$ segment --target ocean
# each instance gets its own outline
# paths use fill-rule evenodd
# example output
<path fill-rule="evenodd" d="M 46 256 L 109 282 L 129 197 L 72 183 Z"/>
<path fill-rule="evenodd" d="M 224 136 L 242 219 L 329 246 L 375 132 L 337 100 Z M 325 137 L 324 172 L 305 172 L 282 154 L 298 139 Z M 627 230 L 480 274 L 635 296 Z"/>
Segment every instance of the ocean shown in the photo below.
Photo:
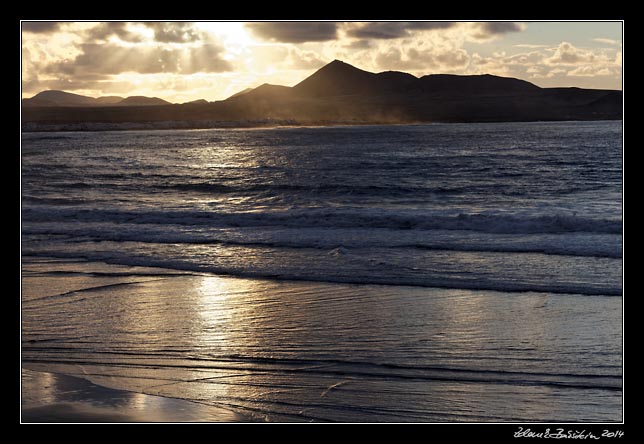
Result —
<path fill-rule="evenodd" d="M 298 128 L 22 133 L 22 366 L 76 375 L 107 386 L 230 408 L 261 421 L 409 422 L 622 421 L 622 122 L 607 121 L 414 125 Z"/>

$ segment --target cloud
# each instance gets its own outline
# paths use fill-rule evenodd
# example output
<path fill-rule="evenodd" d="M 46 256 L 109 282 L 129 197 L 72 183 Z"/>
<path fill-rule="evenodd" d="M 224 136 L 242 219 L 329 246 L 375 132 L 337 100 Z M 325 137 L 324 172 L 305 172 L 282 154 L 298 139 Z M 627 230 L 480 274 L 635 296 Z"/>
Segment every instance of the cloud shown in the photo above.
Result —
<path fill-rule="evenodd" d="M 544 53 L 537 51 L 530 51 L 532 52 L 522 53 L 516 54 L 505 57 L 499 57 L 506 64 L 516 65 L 533 66 L 540 64 L 542 64 L 545 57 Z"/>
<path fill-rule="evenodd" d="M 446 52 L 436 55 L 435 58 L 439 66 L 450 69 L 461 68 L 466 68 L 469 62 L 470 57 L 467 51 L 463 49 L 458 49 L 458 50 Z"/>
<path fill-rule="evenodd" d="M 526 72 L 526 73 L 531 75 L 531 77 L 541 76 L 544 75 L 548 72 L 548 68 L 542 65 L 535 65 L 527 67 Z"/>
<path fill-rule="evenodd" d="M 595 55 L 590 51 L 580 49 L 567 42 L 561 42 L 552 56 L 546 60 L 546 63 L 553 65 L 559 64 L 568 65 L 591 63 L 595 61 Z"/>
<path fill-rule="evenodd" d="M 258 37 L 267 40 L 290 43 L 319 42 L 333 40 L 337 38 L 337 23 L 331 22 L 260 22 L 258 23 L 248 23 L 244 26 Z"/>
<path fill-rule="evenodd" d="M 23 22 L 22 57 L 23 91 L 25 95 L 49 88 L 68 90 L 90 95 L 102 95 L 106 93 L 156 95 L 176 101 L 176 97 L 218 99 L 250 86 L 266 82 L 286 85 L 298 83 L 307 71 L 311 72 L 335 57 L 372 72 L 391 70 L 406 71 L 418 76 L 434 73 L 471 74 L 492 74 L 526 79 L 543 86 L 577 86 L 619 88 L 622 68 L 621 42 L 606 38 L 588 38 L 588 46 L 576 47 L 564 41 L 554 45 L 543 45 L 541 41 L 525 38 L 524 43 L 488 46 L 484 43 L 524 30 L 527 24 L 512 22 L 275 22 L 236 23 L 221 27 L 188 22 L 31 22 Z M 200 87 L 189 88 L 193 81 Z"/>
<path fill-rule="evenodd" d="M 150 22 L 145 24 L 146 27 L 154 31 L 154 40 L 158 42 L 167 43 L 181 43 L 192 42 L 200 40 L 203 36 L 194 27 L 193 23 L 181 22 Z"/>
<path fill-rule="evenodd" d="M 564 69 L 560 68 L 556 68 L 549 71 L 545 74 L 545 77 L 550 78 L 552 78 L 567 74 L 567 71 Z"/>
<path fill-rule="evenodd" d="M 526 27 L 525 24 L 514 22 L 464 22 L 434 21 L 420 21 L 416 22 L 379 22 L 351 23 L 345 24 L 345 32 L 348 37 L 363 39 L 374 39 L 385 40 L 402 38 L 411 36 L 416 31 L 451 30 L 453 29 L 460 30 L 472 40 L 477 41 L 482 41 L 494 39 L 506 33 L 523 31 Z"/>
<path fill-rule="evenodd" d="M 371 48 L 373 46 L 373 42 L 370 40 L 365 40 L 367 39 L 363 40 L 355 40 L 346 45 L 344 45 L 344 48 L 349 49 L 358 50 L 362 50 Z"/>
<path fill-rule="evenodd" d="M 310 51 L 303 51 L 292 48 L 289 52 L 290 65 L 292 69 L 303 70 L 308 70 L 317 69 L 325 65 L 325 61 L 318 57 L 317 53 Z"/>
<path fill-rule="evenodd" d="M 612 74 L 611 70 L 605 66 L 600 66 L 584 65 L 576 68 L 566 73 L 567 76 L 572 77 L 587 77 L 608 76 Z"/>
<path fill-rule="evenodd" d="M 472 36 L 476 40 L 490 40 L 507 33 L 520 32 L 526 29 L 526 25 L 522 23 L 512 22 L 479 22 L 474 24 Z"/>
<path fill-rule="evenodd" d="M 297 71 L 305 70 L 310 72 L 319 68 L 328 62 L 328 59 L 322 57 L 318 52 L 303 49 L 300 47 L 292 45 L 272 44 L 263 44 L 249 48 L 242 58 L 234 61 L 236 70 L 236 75 L 243 76 L 242 72 L 252 72 L 259 81 L 264 84 L 269 76 L 275 75 L 274 81 L 280 84 L 287 84 L 287 79 L 279 80 L 279 73 L 290 73 Z M 303 75 L 300 73 L 295 77 L 299 78 Z M 246 88 L 247 84 L 240 89 Z"/>
<path fill-rule="evenodd" d="M 519 48 L 531 49 L 535 49 L 544 48 L 548 47 L 548 45 L 536 44 L 517 44 L 513 46 Z"/>
<path fill-rule="evenodd" d="M 81 54 L 72 59 L 64 60 L 48 65 L 43 72 L 50 75 L 77 76 L 93 74 L 108 75 L 114 75 L 129 72 L 144 74 L 161 73 L 173 73 L 190 74 L 198 72 L 224 72 L 232 69 L 230 63 L 219 56 L 222 50 L 219 46 L 211 44 L 205 44 L 198 47 L 178 48 L 123 46 L 112 43 L 86 43 L 81 46 Z"/>
<path fill-rule="evenodd" d="M 620 89 L 621 66 L 619 62 L 619 52 L 600 48 L 588 49 L 577 48 L 566 42 L 562 42 L 554 48 L 536 48 L 532 51 L 516 54 L 493 53 L 491 56 L 483 57 L 476 53 L 472 56 L 468 71 L 477 74 L 492 74 L 525 79 L 534 82 L 543 87 L 577 86 L 582 87 L 614 89 Z"/>
<path fill-rule="evenodd" d="M 439 51 L 414 47 L 403 49 L 393 46 L 391 46 L 378 54 L 375 58 L 375 62 L 379 69 L 386 70 L 403 70 L 420 72 L 423 74 L 430 72 L 452 72 L 464 70 L 468 65 L 471 58 L 465 49 L 455 49 L 447 51 Z"/>
<path fill-rule="evenodd" d="M 42 21 L 38 22 L 22 22 L 22 32 L 45 34 L 52 33 L 57 31 L 60 29 L 61 23 L 59 22 L 49 22 Z"/>
<path fill-rule="evenodd" d="M 483 22 L 480 27 L 482 31 L 488 34 L 503 34 L 511 32 L 519 32 L 524 30 L 525 26 L 519 23 L 513 22 Z"/>
<path fill-rule="evenodd" d="M 613 39 L 605 38 L 593 38 L 595 39 L 591 39 L 596 42 L 601 43 L 618 46 L 621 45 L 621 42 Z"/>
<path fill-rule="evenodd" d="M 204 35 L 195 28 L 193 23 L 185 22 L 101 22 L 87 31 L 86 39 L 88 42 L 97 41 L 107 41 L 112 37 L 116 37 L 123 42 L 134 43 L 139 43 L 151 39 L 160 43 L 185 43 L 198 41 L 202 39 Z"/>
<path fill-rule="evenodd" d="M 366 23 L 361 23 L 350 27 L 347 31 L 347 36 L 362 39 L 395 39 L 409 36 L 412 31 L 423 31 L 439 29 L 445 29 L 453 27 L 457 23 L 451 22 L 370 22 Z"/>
<path fill-rule="evenodd" d="M 143 37 L 141 34 L 131 30 L 131 22 L 102 22 L 91 28 L 87 32 L 86 39 L 90 41 L 105 41 L 114 36 L 125 42 L 132 42 L 134 43 L 143 41 Z"/>

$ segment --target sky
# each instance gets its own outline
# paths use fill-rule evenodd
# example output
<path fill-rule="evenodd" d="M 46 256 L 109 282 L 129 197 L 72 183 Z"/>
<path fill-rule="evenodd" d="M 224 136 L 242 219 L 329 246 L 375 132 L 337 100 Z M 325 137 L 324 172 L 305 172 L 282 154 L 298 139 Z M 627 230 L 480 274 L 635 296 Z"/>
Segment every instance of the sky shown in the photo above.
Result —
<path fill-rule="evenodd" d="M 336 58 L 370 72 L 403 71 L 419 76 L 440 73 L 468 75 L 489 74 L 523 79 L 542 87 L 622 88 L 622 22 L 419 22 L 79 22 L 23 21 L 21 25 L 22 49 L 22 97 L 28 98 L 44 90 L 55 89 L 94 97 L 142 95 L 161 98 L 177 104 L 204 98 L 209 101 L 222 100 L 239 91 L 266 83 L 293 86 Z"/>

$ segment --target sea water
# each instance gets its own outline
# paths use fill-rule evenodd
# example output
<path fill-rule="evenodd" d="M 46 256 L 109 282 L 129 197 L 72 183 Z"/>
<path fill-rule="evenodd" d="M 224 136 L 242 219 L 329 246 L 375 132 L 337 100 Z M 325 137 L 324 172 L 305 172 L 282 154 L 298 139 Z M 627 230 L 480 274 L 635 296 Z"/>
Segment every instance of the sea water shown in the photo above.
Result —
<path fill-rule="evenodd" d="M 122 388 L 232 407 L 268 420 L 375 421 L 440 421 L 621 420 L 622 244 L 622 122 L 536 123 L 447 124 L 355 127 L 24 133 L 22 139 L 23 361 L 35 365 L 53 366 Z M 62 276 L 92 280 L 80 286 L 84 291 L 52 291 L 54 280 Z"/>

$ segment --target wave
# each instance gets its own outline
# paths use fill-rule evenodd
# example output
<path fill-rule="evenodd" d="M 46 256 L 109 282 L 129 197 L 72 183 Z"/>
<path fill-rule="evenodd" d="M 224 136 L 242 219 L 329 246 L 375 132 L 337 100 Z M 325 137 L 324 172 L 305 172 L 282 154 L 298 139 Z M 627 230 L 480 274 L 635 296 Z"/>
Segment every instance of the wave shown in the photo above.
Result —
<path fill-rule="evenodd" d="M 147 226 L 142 228 L 111 224 L 90 225 L 50 224 L 46 223 L 24 228 L 22 234 L 26 236 L 35 235 L 67 236 L 68 242 L 86 242 L 89 238 L 93 241 L 132 242 L 168 244 L 239 246 L 254 248 L 305 249 L 328 250 L 342 248 L 362 249 L 369 248 L 397 248 L 414 250 L 507 253 L 534 253 L 547 255 L 610 258 L 622 258 L 621 239 L 614 235 L 594 234 L 562 238 L 554 235 L 539 235 L 518 240 L 496 235 L 473 238 L 464 234 L 457 235 L 447 231 L 434 231 L 431 236 L 403 236 L 388 229 L 373 229 L 365 233 L 358 233 L 354 230 L 338 229 L 307 229 L 236 231 L 232 233 L 228 230 L 189 230 L 184 233 L 181 229 L 173 230 L 166 226 L 158 227 Z"/>
<path fill-rule="evenodd" d="M 363 379 L 418 380 L 471 383 L 550 386 L 584 389 L 618 391 L 622 390 L 621 375 L 594 374 L 590 373 L 556 373 L 465 368 L 438 366 L 410 366 L 394 364 L 352 361 L 333 359 L 288 359 L 236 356 L 217 358 L 185 358 L 148 356 L 149 361 L 145 362 L 146 355 L 121 355 L 117 352 L 110 353 L 111 360 L 103 360 L 94 353 L 85 355 L 77 349 L 66 349 L 62 347 L 55 349 L 25 343 L 23 347 L 23 361 L 29 363 L 87 365 L 113 367 L 160 369 L 172 368 L 176 369 L 213 370 L 241 370 L 245 372 L 268 374 L 274 373 L 278 374 L 293 373 L 326 376 L 339 376 Z"/>
<path fill-rule="evenodd" d="M 474 188 L 465 186 L 457 187 L 451 187 L 441 186 L 432 188 L 424 187 L 401 186 L 357 185 L 323 184 L 310 185 L 286 184 L 265 184 L 231 185 L 203 182 L 185 183 L 158 184 L 153 187 L 157 188 L 208 193 L 291 193 L 345 195 L 372 196 L 387 196 L 391 197 L 409 194 L 416 196 L 426 194 L 457 194 L 469 192 Z M 480 191 L 480 185 L 475 188 Z"/>
<path fill-rule="evenodd" d="M 166 176 L 150 174 L 139 175 L 147 180 L 158 179 L 156 183 L 143 183 L 132 180 L 133 174 L 117 173 L 107 173 L 93 174 L 89 173 L 79 180 L 68 181 L 66 176 L 63 180 L 49 184 L 54 188 L 71 189 L 96 189 L 143 190 L 151 194 L 167 192 L 169 190 L 184 192 L 202 193 L 209 195 L 229 194 L 234 195 L 282 195 L 286 198 L 293 198 L 311 196 L 354 196 L 383 197 L 387 198 L 411 196 L 416 198 L 420 196 L 449 195 L 458 195 L 492 189 L 502 195 L 521 195 L 521 192 L 508 190 L 501 184 L 495 184 L 468 186 L 442 186 L 430 187 L 362 185 L 324 184 L 272 184 L 266 183 L 250 184 L 200 182 L 168 182 Z"/>
<path fill-rule="evenodd" d="M 227 213 L 204 211 L 159 211 L 153 210 L 129 211 L 82 208 L 77 209 L 63 208 L 34 208 L 23 208 L 23 221 L 49 222 L 66 221 L 105 222 L 143 224 L 163 224 L 223 227 L 253 227 L 262 226 L 296 228 L 316 227 L 321 228 L 383 228 L 399 230 L 448 230 L 471 231 L 496 234 L 555 234 L 583 232 L 587 233 L 622 234 L 622 221 L 617 219 L 603 219 L 572 215 L 555 214 L 549 215 L 481 214 L 460 213 L 455 215 L 448 215 L 405 213 L 381 210 L 360 210 L 354 211 L 327 209 L 293 209 L 284 211 Z"/>
<path fill-rule="evenodd" d="M 343 274 L 328 270 L 322 274 L 319 270 L 304 268 L 293 270 L 269 267 L 253 268 L 243 265 L 220 265 L 194 262 L 189 260 L 173 259 L 137 255 L 129 253 L 89 251 L 77 252 L 64 252 L 42 248 L 35 250 L 23 248 L 24 256 L 60 258 L 64 259 L 81 257 L 88 261 L 96 261 L 120 265 L 148 267 L 247 278 L 251 278 L 365 285 L 386 285 L 480 291 L 491 291 L 511 293 L 544 293 L 591 296 L 622 296 L 622 286 L 612 286 L 607 282 L 589 283 L 503 280 L 503 278 L 491 279 L 483 277 L 476 279 L 466 276 L 460 278 L 441 275 L 418 275 L 413 273 L 406 275 L 393 276 L 380 273 L 370 273 L 367 269 L 363 275 L 357 273 Z"/>
<path fill-rule="evenodd" d="M 131 190 L 144 191 L 152 195 L 169 191 L 187 192 L 211 195 L 279 195 L 286 199 L 291 198 L 295 199 L 314 196 L 349 197 L 399 198 L 403 197 L 422 198 L 434 198 L 442 196 L 459 197 L 475 196 L 481 193 L 490 193 L 501 196 L 525 197 L 525 189 L 509 187 L 501 180 L 504 176 L 512 179 L 513 175 L 497 175 L 498 183 L 479 183 L 455 185 L 418 186 L 397 184 L 378 185 L 374 184 L 367 185 L 328 183 L 303 184 L 291 183 L 237 183 L 238 176 L 222 182 L 203 182 L 195 178 L 165 174 L 117 172 L 88 173 L 75 179 L 68 176 L 59 176 L 56 172 L 46 171 L 38 173 L 62 179 L 51 182 L 49 186 L 62 189 L 74 189 L 78 188 Z M 596 184 L 583 183 L 576 185 L 569 185 L 560 189 L 551 189 L 547 192 L 557 195 L 564 195 L 601 190 L 608 185 L 600 183 Z M 258 174 L 247 167 L 249 175 Z M 34 173 L 27 170 L 27 174 Z"/>
<path fill-rule="evenodd" d="M 73 140 L 74 138 L 70 136 L 62 134 L 40 133 L 23 133 L 23 141 L 33 142 L 47 140 Z"/>
<path fill-rule="evenodd" d="M 88 199 L 84 197 L 75 198 L 67 197 L 51 197 L 37 196 L 26 194 L 22 196 L 23 202 L 31 202 L 40 204 L 59 205 L 73 205 L 86 204 L 88 201 Z M 92 202 L 96 203 L 96 200 L 92 200 Z"/>

